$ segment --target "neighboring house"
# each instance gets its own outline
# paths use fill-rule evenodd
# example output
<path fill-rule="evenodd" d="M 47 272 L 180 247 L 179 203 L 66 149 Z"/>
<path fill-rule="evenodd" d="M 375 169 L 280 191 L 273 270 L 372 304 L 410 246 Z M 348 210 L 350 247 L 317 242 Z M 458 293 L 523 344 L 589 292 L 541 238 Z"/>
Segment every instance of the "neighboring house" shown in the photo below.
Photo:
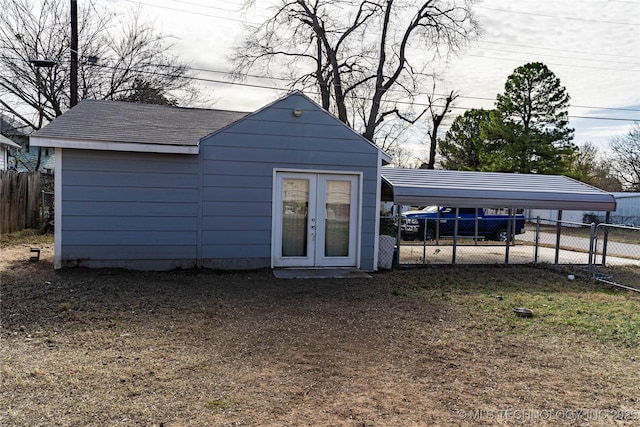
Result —
<path fill-rule="evenodd" d="M 55 152 L 53 148 L 32 146 L 28 142 L 27 144 L 23 144 L 21 150 L 16 155 L 14 161 L 16 164 L 16 169 L 21 172 L 34 171 L 38 170 L 43 173 L 50 174 L 54 174 L 55 164 Z M 39 166 L 38 165 L 38 157 L 40 157 Z"/>
<path fill-rule="evenodd" d="M 610 222 L 614 224 L 628 225 L 638 227 L 640 227 L 640 193 L 636 192 L 617 192 L 611 193 L 616 201 L 616 210 L 610 213 Z M 562 215 L 562 221 L 575 223 L 570 225 L 579 226 L 584 223 L 598 222 L 606 222 L 607 213 L 603 211 L 593 210 L 580 210 L 578 211 L 565 211 Z M 546 209 L 542 210 L 535 209 L 527 212 L 528 216 L 533 219 L 539 216 L 541 220 L 553 221 L 557 221 L 559 214 L 555 211 Z"/>
<path fill-rule="evenodd" d="M 272 267 L 348 267 L 370 270 L 377 269 L 378 230 L 381 194 L 381 166 L 391 161 L 390 157 L 300 92 L 294 92 L 253 113 L 181 108 L 107 101 L 84 101 L 31 136 L 31 146 L 56 148 L 55 266 L 117 267 L 160 270 L 197 267 L 236 269 Z"/>
<path fill-rule="evenodd" d="M 37 147 L 31 147 L 29 141 L 29 135 L 33 132 L 33 128 L 17 120 L 7 116 L 0 115 L 0 133 L 19 145 L 20 149 L 12 151 L 10 161 L 12 168 L 20 172 L 35 171 L 38 161 L 38 156 L 40 156 L 40 165 L 38 170 L 45 173 L 53 173 L 55 162 L 53 149 L 45 148 L 41 150 Z"/>
<path fill-rule="evenodd" d="M 16 150 L 20 150 L 20 145 L 14 142 L 8 138 L 0 134 L 0 170 L 7 170 L 13 168 L 10 162 L 10 158 L 9 154 L 11 149 Z"/>

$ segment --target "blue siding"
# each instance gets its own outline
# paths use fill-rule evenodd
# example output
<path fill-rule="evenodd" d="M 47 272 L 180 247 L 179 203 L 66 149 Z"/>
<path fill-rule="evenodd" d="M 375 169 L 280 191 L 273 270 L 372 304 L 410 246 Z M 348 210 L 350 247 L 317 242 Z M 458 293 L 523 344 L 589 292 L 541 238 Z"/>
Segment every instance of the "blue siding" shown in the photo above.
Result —
<path fill-rule="evenodd" d="M 270 231 L 271 227 L 270 217 L 265 216 L 264 214 L 260 216 L 253 212 L 253 216 L 241 215 L 224 215 L 218 216 L 210 215 L 204 218 L 202 222 L 202 231 L 208 231 Z"/>
<path fill-rule="evenodd" d="M 161 269 L 195 266 L 197 257 L 199 198 L 199 165 L 197 156 L 108 152 L 99 152 L 83 150 L 65 150 L 63 154 L 62 195 L 64 206 L 62 217 L 62 265 L 81 265 L 93 267 L 119 267 L 139 269 Z"/>
<path fill-rule="evenodd" d="M 170 229 L 176 231 L 192 231 L 197 229 L 197 218 L 194 216 L 185 216 L 178 219 L 173 216 L 139 216 L 135 217 L 131 216 L 113 216 L 95 215 L 79 216 L 65 216 L 63 219 L 63 229 L 67 231 L 90 231 L 96 228 L 95 222 L 102 224 L 100 228 L 104 231 L 147 231 L 166 230 Z"/>
<path fill-rule="evenodd" d="M 190 189 L 197 188 L 197 174 L 192 174 L 188 175 L 175 173 L 173 174 L 138 171 L 120 171 L 116 172 L 100 171 L 91 171 L 83 170 L 79 171 L 69 170 L 65 170 L 65 181 L 74 183 L 75 185 L 84 186 L 118 188 L 134 187 L 139 188 L 149 188 Z M 144 162 L 140 166 L 144 170 Z"/>
<path fill-rule="evenodd" d="M 362 173 L 361 269 L 373 269 L 378 169 L 378 150 L 303 96 L 294 94 L 202 140 L 199 155 L 153 154 L 65 149 L 62 158 L 62 266 L 117 267 L 158 270 L 199 266 L 213 268 L 236 269 L 270 267 L 271 261 L 273 169 L 309 170 L 336 173 Z M 293 109 L 303 109 L 303 115 L 297 118 L 292 115 Z"/>
<path fill-rule="evenodd" d="M 361 268 L 374 270 L 373 260 L 378 169 L 378 150 L 318 107 L 301 96 L 295 94 L 201 141 L 200 158 L 202 165 L 202 256 L 204 264 L 210 263 L 218 267 L 249 264 L 253 267 L 266 267 L 270 266 L 273 181 L 274 169 L 310 170 L 332 172 L 363 173 L 362 190 Z M 291 114 L 294 108 L 303 109 L 303 115 L 298 119 Z M 219 218 L 225 218 L 221 223 L 215 223 Z"/>

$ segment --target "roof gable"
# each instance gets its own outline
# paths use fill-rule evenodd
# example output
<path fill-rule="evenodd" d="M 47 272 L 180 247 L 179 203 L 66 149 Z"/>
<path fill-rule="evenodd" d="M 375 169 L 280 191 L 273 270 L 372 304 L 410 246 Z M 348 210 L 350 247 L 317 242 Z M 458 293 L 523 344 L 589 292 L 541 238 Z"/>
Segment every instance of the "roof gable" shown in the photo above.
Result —
<path fill-rule="evenodd" d="M 359 146 L 358 150 L 363 150 L 379 153 L 384 163 L 390 163 L 392 158 L 378 147 L 331 114 L 310 98 L 300 91 L 294 91 L 248 115 L 240 120 L 212 133 L 203 139 L 204 144 L 211 137 L 223 132 L 253 133 L 258 134 L 269 133 L 276 129 L 276 134 L 284 136 L 308 136 L 312 135 L 329 138 L 336 135 L 340 135 L 342 139 L 346 139 L 352 141 Z"/>
<path fill-rule="evenodd" d="M 27 136 L 33 132 L 33 129 L 29 126 L 21 122 L 14 118 L 0 114 L 0 134 L 4 135 L 13 136 Z"/>

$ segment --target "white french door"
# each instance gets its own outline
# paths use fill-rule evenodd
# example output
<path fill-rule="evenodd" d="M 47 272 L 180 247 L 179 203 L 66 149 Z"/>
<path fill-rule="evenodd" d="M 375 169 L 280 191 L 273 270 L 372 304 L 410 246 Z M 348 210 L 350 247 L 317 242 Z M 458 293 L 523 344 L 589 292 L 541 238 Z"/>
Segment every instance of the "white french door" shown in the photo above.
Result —
<path fill-rule="evenodd" d="M 276 172 L 274 195 L 273 248 L 273 264 L 277 267 L 327 267 L 356 266 L 357 254 L 359 207 L 359 175 L 284 172 Z"/>

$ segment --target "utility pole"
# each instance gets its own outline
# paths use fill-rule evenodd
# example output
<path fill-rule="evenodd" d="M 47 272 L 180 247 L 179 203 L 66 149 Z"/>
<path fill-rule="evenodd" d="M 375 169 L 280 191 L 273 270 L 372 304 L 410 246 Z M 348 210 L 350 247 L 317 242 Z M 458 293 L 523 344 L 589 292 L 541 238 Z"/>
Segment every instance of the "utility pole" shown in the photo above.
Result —
<path fill-rule="evenodd" d="M 70 108 L 76 105 L 78 101 L 78 37 L 77 8 L 77 0 L 71 0 L 71 53 L 70 76 Z"/>

